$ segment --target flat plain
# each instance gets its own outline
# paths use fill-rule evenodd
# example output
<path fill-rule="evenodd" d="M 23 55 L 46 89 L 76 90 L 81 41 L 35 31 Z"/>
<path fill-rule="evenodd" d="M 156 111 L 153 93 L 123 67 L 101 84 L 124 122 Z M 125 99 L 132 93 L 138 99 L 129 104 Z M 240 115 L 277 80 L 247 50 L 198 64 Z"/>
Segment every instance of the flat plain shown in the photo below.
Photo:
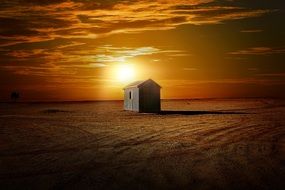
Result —
<path fill-rule="evenodd" d="M 162 112 L 158 114 L 146 114 L 123 111 L 123 101 L 87 102 L 37 103 L 0 103 L 0 189 L 284 189 L 285 183 L 285 101 L 273 99 L 211 99 L 207 100 L 162 100 Z"/>

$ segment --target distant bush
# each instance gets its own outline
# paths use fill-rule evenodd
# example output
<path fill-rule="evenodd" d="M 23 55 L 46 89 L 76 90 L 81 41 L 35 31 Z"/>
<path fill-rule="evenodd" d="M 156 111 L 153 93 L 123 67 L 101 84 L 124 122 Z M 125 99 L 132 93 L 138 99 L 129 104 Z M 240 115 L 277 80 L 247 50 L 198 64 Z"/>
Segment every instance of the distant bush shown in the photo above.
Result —
<path fill-rule="evenodd" d="M 10 97 L 12 101 L 16 102 L 20 97 L 20 93 L 16 91 L 12 91 L 14 92 L 11 92 Z"/>

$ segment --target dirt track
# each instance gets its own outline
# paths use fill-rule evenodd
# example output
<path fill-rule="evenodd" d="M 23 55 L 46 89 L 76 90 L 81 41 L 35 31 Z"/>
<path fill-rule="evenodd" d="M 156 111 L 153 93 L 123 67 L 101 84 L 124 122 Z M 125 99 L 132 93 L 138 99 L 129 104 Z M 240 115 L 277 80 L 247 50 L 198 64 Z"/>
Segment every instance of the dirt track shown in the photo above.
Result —
<path fill-rule="evenodd" d="M 83 189 L 198 189 L 283 189 L 285 182 L 285 109 L 283 101 L 258 99 L 259 100 L 220 100 L 166 101 L 162 103 L 165 114 L 140 114 L 122 111 L 122 102 L 73 103 L 67 104 L 0 104 L 0 189 L 24 189 Z"/>

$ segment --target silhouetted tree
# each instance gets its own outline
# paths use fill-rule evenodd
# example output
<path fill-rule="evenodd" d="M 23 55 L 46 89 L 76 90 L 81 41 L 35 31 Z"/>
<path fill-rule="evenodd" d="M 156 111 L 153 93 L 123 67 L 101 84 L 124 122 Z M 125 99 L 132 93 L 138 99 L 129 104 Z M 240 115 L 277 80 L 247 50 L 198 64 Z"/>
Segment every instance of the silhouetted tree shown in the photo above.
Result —
<path fill-rule="evenodd" d="M 10 96 L 12 101 L 16 102 L 20 97 L 20 93 L 15 91 L 13 93 L 12 91 Z"/>

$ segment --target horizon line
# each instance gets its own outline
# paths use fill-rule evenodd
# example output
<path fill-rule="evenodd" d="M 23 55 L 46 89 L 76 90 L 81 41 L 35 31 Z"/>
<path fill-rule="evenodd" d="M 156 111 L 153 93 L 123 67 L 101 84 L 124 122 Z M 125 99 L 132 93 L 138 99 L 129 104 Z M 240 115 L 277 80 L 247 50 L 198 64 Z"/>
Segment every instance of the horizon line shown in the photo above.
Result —
<path fill-rule="evenodd" d="M 104 102 L 121 101 L 125 101 L 122 99 L 108 99 L 96 100 L 89 99 L 85 100 L 35 100 L 19 101 L 13 102 L 15 101 L 0 101 L 0 103 L 74 103 L 81 103 L 100 102 Z M 164 98 L 160 99 L 163 101 L 174 100 L 219 100 L 241 99 L 285 99 L 285 97 L 213 97 L 211 98 Z"/>

